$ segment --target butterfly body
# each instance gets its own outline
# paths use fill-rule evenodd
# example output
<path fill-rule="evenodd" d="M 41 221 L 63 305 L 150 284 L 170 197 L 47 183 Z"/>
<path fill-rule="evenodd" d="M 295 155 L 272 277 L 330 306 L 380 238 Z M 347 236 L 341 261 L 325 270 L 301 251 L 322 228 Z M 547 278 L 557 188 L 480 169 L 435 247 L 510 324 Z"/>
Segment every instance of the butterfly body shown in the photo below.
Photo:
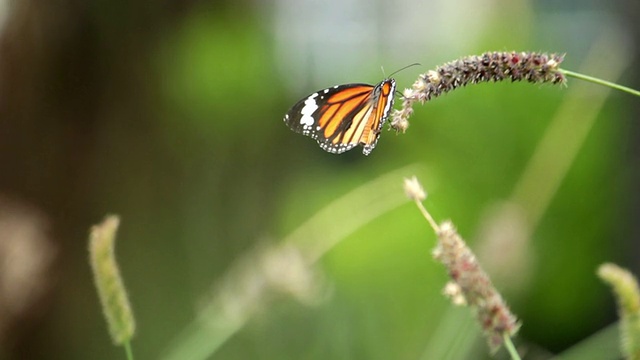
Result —
<path fill-rule="evenodd" d="M 369 155 L 376 145 L 382 128 L 393 106 L 393 98 L 396 86 L 394 79 L 386 79 L 376 85 L 362 84 L 353 84 L 339 85 L 316 92 L 299 101 L 288 111 L 284 118 L 284 122 L 294 131 L 313 138 L 317 141 L 321 148 L 328 152 L 339 154 L 349 150 L 358 145 L 363 145 L 363 154 Z"/>

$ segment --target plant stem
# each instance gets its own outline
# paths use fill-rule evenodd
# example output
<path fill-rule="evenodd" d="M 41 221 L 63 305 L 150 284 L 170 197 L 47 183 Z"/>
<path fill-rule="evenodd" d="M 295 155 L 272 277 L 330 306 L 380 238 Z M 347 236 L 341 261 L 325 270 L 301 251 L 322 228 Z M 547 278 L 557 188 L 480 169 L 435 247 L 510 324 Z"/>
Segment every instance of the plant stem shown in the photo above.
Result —
<path fill-rule="evenodd" d="M 627 87 L 610 82 L 582 74 L 563 69 L 560 69 L 561 72 L 567 76 L 572 77 L 586 81 L 601 85 L 606 86 L 625 92 L 629 93 L 633 95 L 640 96 L 640 91 L 635 90 Z"/>
<path fill-rule="evenodd" d="M 516 350 L 514 345 L 509 334 L 505 332 L 503 335 L 504 343 L 504 344 L 510 355 L 513 360 L 521 360 L 520 356 Z"/>
<path fill-rule="evenodd" d="M 127 358 L 128 360 L 132 360 L 134 359 L 132 351 L 130 342 L 129 341 L 125 341 L 123 344 Z"/>

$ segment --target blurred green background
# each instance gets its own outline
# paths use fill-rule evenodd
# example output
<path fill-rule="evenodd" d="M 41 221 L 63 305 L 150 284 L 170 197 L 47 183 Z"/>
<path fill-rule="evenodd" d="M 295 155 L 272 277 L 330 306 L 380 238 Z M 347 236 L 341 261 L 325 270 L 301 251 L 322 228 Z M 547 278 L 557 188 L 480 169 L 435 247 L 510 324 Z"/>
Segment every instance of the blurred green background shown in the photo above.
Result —
<path fill-rule="evenodd" d="M 92 281 L 87 252 L 88 228 L 112 212 L 122 217 L 116 252 L 138 322 L 133 347 L 136 359 L 155 359 L 167 354 L 210 299 L 220 295 L 220 283 L 238 283 L 231 270 L 260 244 L 278 243 L 336 200 L 391 171 L 398 178 L 370 191 L 372 200 L 381 192 L 402 203 L 402 176 L 418 175 L 430 194 L 425 203 L 437 220 L 451 219 L 487 268 L 523 326 L 516 341 L 529 359 L 547 359 L 616 321 L 614 298 L 594 274 L 599 263 L 613 261 L 639 274 L 639 100 L 623 93 L 592 94 L 599 87 L 571 79 L 567 88 L 507 82 L 469 86 L 417 107 L 406 135 L 384 131 L 375 151 L 366 158 L 358 148 L 339 156 L 323 152 L 312 139 L 293 133 L 282 122 L 283 115 L 296 101 L 317 89 L 350 82 L 378 83 L 386 74 L 416 61 L 422 64 L 395 75 L 399 89 L 410 87 L 417 75 L 458 57 L 493 50 L 566 52 L 565 67 L 639 88 L 637 63 L 640 6 L 636 0 L 594 1 L 339 1 L 70 1 L 1 1 L 0 14 L 0 359 L 123 359 L 125 352 L 111 344 Z M 488 351 L 467 309 L 454 309 L 440 293 L 447 280 L 446 271 L 430 257 L 436 237 L 408 199 L 404 205 L 372 210 L 372 220 L 348 232 L 368 210 L 367 202 L 340 203 L 326 225 L 313 229 L 311 243 L 343 230 L 347 233 L 314 264 L 322 290 L 311 306 L 288 297 L 259 299 L 260 307 L 209 358 L 214 359 L 392 359 L 485 358 Z M 572 151 L 566 147 L 590 121 L 566 172 L 556 170 L 556 162 L 542 163 L 541 174 L 519 198 L 515 194 L 533 155 L 560 113 L 568 123 L 551 147 L 552 161 Z M 515 220 L 496 224 L 498 204 L 521 199 Z M 553 188 L 537 219 L 529 212 L 548 185 Z M 506 243 L 492 248 L 484 237 L 506 236 Z M 456 337 L 468 330 L 473 336 Z"/>

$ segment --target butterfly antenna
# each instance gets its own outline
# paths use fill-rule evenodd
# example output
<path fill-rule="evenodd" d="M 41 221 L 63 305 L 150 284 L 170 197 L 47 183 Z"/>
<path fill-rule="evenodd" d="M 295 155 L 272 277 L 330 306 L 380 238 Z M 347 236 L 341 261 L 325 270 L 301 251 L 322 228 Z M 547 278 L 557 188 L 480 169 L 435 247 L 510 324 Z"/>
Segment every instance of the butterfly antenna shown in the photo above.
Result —
<path fill-rule="evenodd" d="M 422 64 L 418 63 L 412 63 L 412 64 L 405 66 L 397 70 L 390 74 L 387 78 L 389 78 L 395 74 L 408 68 L 414 66 L 419 66 Z M 383 73 L 384 75 L 384 70 Z"/>

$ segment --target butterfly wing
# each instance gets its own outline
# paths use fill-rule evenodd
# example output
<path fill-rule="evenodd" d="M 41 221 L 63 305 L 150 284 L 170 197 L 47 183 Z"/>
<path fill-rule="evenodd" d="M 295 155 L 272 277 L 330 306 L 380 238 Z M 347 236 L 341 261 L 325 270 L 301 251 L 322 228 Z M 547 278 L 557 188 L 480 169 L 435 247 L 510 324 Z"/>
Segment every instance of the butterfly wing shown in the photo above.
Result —
<path fill-rule="evenodd" d="M 364 84 L 350 84 L 336 86 L 322 90 L 312 94 L 295 104 L 286 114 L 284 120 L 287 125 L 294 131 L 316 139 L 322 149 L 329 152 L 338 154 L 347 151 L 360 144 L 364 146 L 363 152 L 366 156 L 375 148 L 381 129 L 392 107 L 395 88 L 395 80 L 387 79 L 375 86 Z"/>

